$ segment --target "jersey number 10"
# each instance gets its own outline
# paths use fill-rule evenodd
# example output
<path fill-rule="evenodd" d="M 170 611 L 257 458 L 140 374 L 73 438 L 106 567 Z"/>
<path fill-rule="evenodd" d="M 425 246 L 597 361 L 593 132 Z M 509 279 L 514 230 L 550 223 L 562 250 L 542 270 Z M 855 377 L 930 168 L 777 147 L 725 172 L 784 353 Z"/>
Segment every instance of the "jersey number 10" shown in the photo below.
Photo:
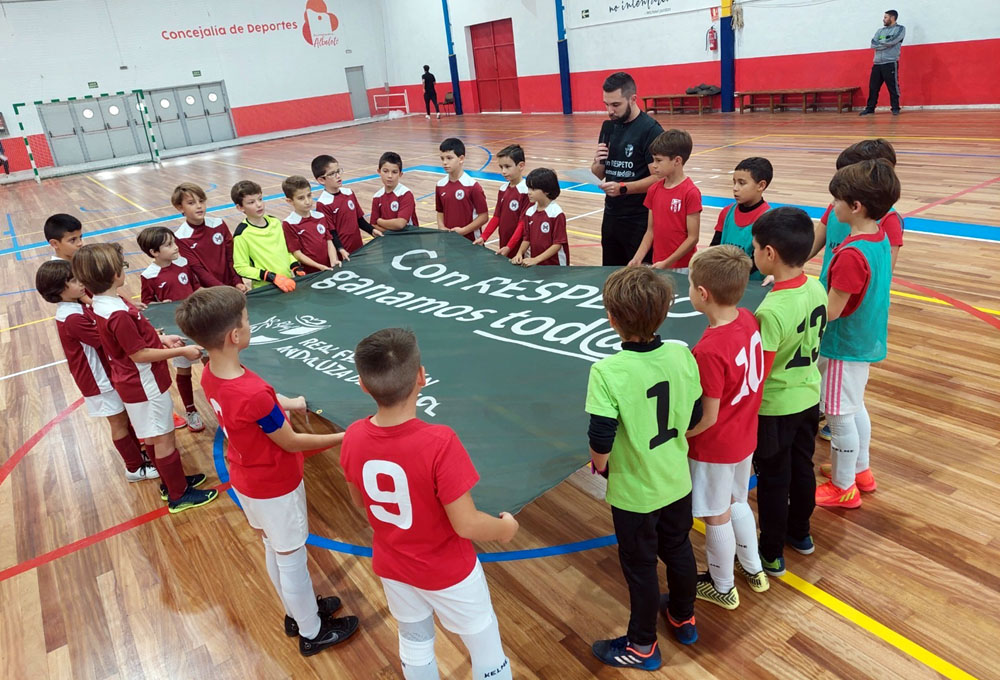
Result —
<path fill-rule="evenodd" d="M 739 393 L 733 398 L 730 405 L 735 405 L 752 393 L 757 393 L 764 376 L 764 359 L 760 332 L 754 332 L 750 340 L 749 348 L 741 348 L 735 360 L 736 365 L 743 368 L 744 374 Z"/>

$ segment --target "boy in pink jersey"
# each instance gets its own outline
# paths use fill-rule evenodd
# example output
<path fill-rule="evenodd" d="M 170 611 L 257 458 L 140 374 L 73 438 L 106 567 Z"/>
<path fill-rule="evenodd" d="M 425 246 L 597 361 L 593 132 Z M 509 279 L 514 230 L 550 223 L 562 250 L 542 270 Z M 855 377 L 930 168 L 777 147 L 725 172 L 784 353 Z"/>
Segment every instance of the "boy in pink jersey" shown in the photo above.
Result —
<path fill-rule="evenodd" d="M 233 265 L 233 242 L 230 230 L 222 219 L 206 216 L 207 196 L 202 188 L 195 183 L 185 182 L 175 188 L 171 197 L 171 204 L 184 215 L 185 221 L 176 228 L 175 235 L 181 255 L 187 260 L 192 271 L 203 286 L 232 285 L 244 293 L 248 290 L 242 279 L 236 272 Z"/>
<path fill-rule="evenodd" d="M 245 297 L 228 288 L 202 289 L 181 303 L 176 312 L 176 321 L 183 332 L 206 348 L 210 359 L 203 373 L 202 384 L 229 443 L 226 455 L 230 468 L 232 485 L 247 520 L 262 535 L 267 570 L 285 610 L 284 631 L 290 637 L 298 636 L 300 653 L 307 657 L 346 640 L 358 629 L 358 617 L 332 617 L 341 604 L 338 597 L 316 597 L 308 570 L 305 544 L 308 537 L 307 507 L 303 478 L 304 450 L 325 449 L 338 445 L 345 435 L 296 433 L 285 416 L 285 410 L 305 411 L 305 399 L 279 396 L 267 382 L 240 364 L 239 352 L 249 346 L 251 335 Z"/>
<path fill-rule="evenodd" d="M 684 166 L 691 154 L 693 147 L 691 136 L 685 131 L 672 129 L 662 133 L 654 139 L 649 148 L 653 161 L 651 168 L 655 174 L 661 180 L 648 187 L 643 205 L 649 209 L 647 231 L 628 266 L 641 265 L 651 247 L 653 251 L 652 266 L 658 269 L 672 269 L 680 273 L 685 273 L 698 241 L 702 208 L 701 193 L 692 180 L 685 175 Z"/>
<path fill-rule="evenodd" d="M 420 226 L 416 212 L 415 199 L 411 191 L 399 181 L 403 173 L 403 165 L 400 155 L 390 151 L 382 154 L 379 160 L 378 171 L 383 187 L 373 195 L 370 221 L 376 231 L 398 231 L 410 226 Z"/>
<path fill-rule="evenodd" d="M 80 302 L 85 296 L 84 286 L 74 278 L 69 260 L 56 259 L 42 264 L 36 273 L 35 287 L 45 300 L 57 305 L 55 317 L 59 338 L 72 376 L 83 396 L 88 413 L 92 418 L 105 417 L 110 427 L 113 445 L 126 465 L 126 478 L 130 483 L 159 477 L 157 471 L 145 458 L 122 402 L 109 377 L 111 371 L 107 356 L 102 347 L 95 314 L 90 306 Z"/>
<path fill-rule="evenodd" d="M 314 158 L 311 163 L 311 169 L 317 181 L 323 185 L 324 190 L 317 200 L 316 210 L 327 217 L 329 225 L 339 237 L 348 253 L 352 253 L 362 247 L 361 230 L 373 236 L 382 236 L 381 230 L 376 230 L 365 218 L 359 197 L 350 189 L 342 186 L 342 171 L 337 160 L 329 155 L 321 155 Z"/>
<path fill-rule="evenodd" d="M 435 200 L 438 229 L 454 231 L 473 242 L 481 235 L 480 231 L 489 218 L 485 194 L 480 184 L 464 171 L 466 149 L 464 144 L 459 138 L 446 138 L 439 146 L 441 163 L 448 176 L 438 181 L 435 192 Z"/>
<path fill-rule="evenodd" d="M 291 176 L 282 181 L 282 189 L 292 210 L 282 223 L 283 233 L 288 250 L 304 268 L 306 273 L 328 270 L 341 265 L 341 259 L 349 260 L 349 253 L 344 247 L 336 231 L 330 228 L 330 221 L 321 213 L 313 210 L 312 188 L 308 180 L 301 176 Z"/>
<path fill-rule="evenodd" d="M 698 578 L 697 597 L 730 610 L 738 608 L 739 598 L 734 582 L 734 559 L 755 592 L 767 591 L 769 584 L 759 558 L 755 520 L 747 500 L 753 453 L 757 442 L 757 418 L 762 396 L 761 386 L 764 376 L 764 360 L 759 325 L 751 311 L 736 306 L 744 294 L 751 270 L 751 260 L 737 245 L 718 245 L 699 252 L 690 261 L 689 296 L 693 307 L 707 316 L 709 325 L 692 351 L 699 368 L 703 414 L 698 424 L 687 432 L 689 465 L 692 482 L 692 514 L 706 522 L 706 553 L 709 571 Z"/>
<path fill-rule="evenodd" d="M 497 164 L 507 182 L 499 188 L 493 219 L 488 222 L 480 237 L 474 241 L 476 245 L 484 245 L 498 228 L 499 243 L 498 254 L 511 258 L 516 255 L 523 236 L 524 224 L 524 215 L 530 205 L 527 182 L 522 178 L 525 162 L 524 151 L 520 145 L 514 144 L 504 148 L 496 154 Z"/>
<path fill-rule="evenodd" d="M 204 473 L 186 476 L 176 444 L 173 419 L 173 403 L 169 390 L 171 380 L 166 361 L 180 355 L 193 362 L 201 357 L 201 347 L 186 346 L 178 336 L 161 336 L 133 305 L 118 294 L 125 280 L 126 263 L 119 243 L 84 245 L 74 256 L 72 267 L 74 277 L 94 292 L 94 308 L 102 346 L 107 354 L 111 368 L 111 380 L 121 399 L 138 436 L 155 452 L 153 462 L 164 484 L 161 488 L 161 498 L 167 501 L 169 512 L 176 513 L 214 501 L 219 493 L 214 489 L 206 491 L 198 489 L 207 479 Z"/>
<path fill-rule="evenodd" d="M 390 612 L 398 622 L 400 659 L 406 680 L 426 680 L 439 677 L 434 650 L 434 613 L 445 628 L 459 635 L 470 652 L 474 679 L 483 680 L 511 680 L 511 666 L 503 651 L 498 625 L 483 571 L 471 540 L 510 542 L 519 525 L 509 512 L 494 518 L 477 510 L 469 492 L 480 478 L 455 432 L 446 426 L 426 423 L 416 417 L 416 400 L 426 381 L 415 336 L 409 329 L 382 329 L 359 342 L 354 357 L 362 387 L 377 403 L 377 414 L 348 426 L 341 450 L 341 462 L 353 500 L 365 510 L 373 530 L 373 570 L 382 580 Z"/>
<path fill-rule="evenodd" d="M 143 252 L 153 258 L 153 262 L 141 273 L 141 300 L 145 305 L 182 300 L 201 287 L 187 260 L 179 255 L 179 248 L 173 232 L 162 226 L 145 228 L 137 237 L 137 243 Z M 194 404 L 192 369 L 194 362 L 184 357 L 175 357 L 172 362 L 176 370 L 176 384 L 185 409 L 185 419 L 191 432 L 203 431 L 205 426 Z"/>

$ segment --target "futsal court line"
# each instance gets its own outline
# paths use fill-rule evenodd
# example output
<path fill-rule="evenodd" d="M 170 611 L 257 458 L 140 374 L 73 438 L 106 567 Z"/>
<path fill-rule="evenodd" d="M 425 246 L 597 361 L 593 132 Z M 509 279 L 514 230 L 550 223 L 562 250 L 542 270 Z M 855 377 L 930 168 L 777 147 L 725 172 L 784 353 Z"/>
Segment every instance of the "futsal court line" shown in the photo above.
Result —
<path fill-rule="evenodd" d="M 929 140 L 929 141 L 942 140 L 946 141 L 995 142 L 1000 142 L 1000 138 L 960 137 L 916 136 L 881 135 L 881 138 L 890 139 Z M 840 138 L 857 140 L 859 135 L 806 134 L 804 133 L 771 133 L 771 136 L 780 137 L 807 138 Z"/>
<path fill-rule="evenodd" d="M 136 208 L 142 212 L 148 212 L 147 209 L 118 192 L 115 191 L 90 175 L 84 175 L 84 178 L 101 187 L 110 193 Z"/>
<path fill-rule="evenodd" d="M 906 218 L 916 214 L 935 207 L 959 197 L 990 185 L 1000 181 L 1000 175 L 989 180 L 980 183 L 957 192 L 953 194 L 917 208 L 903 215 Z"/>
<path fill-rule="evenodd" d="M 737 146 L 768 137 L 771 134 L 762 135 L 724 145 L 711 148 L 694 153 L 691 154 L 692 157 L 731 147 Z"/>
<path fill-rule="evenodd" d="M 57 361 L 27 369 L 0 377 L 0 382 L 29 373 L 44 369 L 50 367 L 67 363 L 66 359 Z"/>

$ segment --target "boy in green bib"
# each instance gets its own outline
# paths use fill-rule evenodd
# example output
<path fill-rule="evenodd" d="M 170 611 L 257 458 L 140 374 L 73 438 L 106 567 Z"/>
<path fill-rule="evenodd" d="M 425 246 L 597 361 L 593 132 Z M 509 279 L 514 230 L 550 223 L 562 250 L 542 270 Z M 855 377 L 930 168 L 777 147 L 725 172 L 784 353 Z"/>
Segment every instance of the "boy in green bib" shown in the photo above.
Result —
<path fill-rule="evenodd" d="M 669 279 L 645 267 L 631 267 L 614 272 L 606 281 L 603 297 L 609 322 L 622 339 L 622 350 L 593 364 L 590 372 L 586 408 L 591 418 L 588 433 L 593 469 L 608 477 L 606 500 L 611 505 L 622 570 L 629 589 L 631 613 L 627 634 L 616 639 L 597 640 L 592 646 L 593 653 L 607 665 L 655 670 L 662 665 L 656 630 L 658 606 L 681 644 L 691 644 L 697 640 L 694 612 L 697 568 L 689 536 L 692 525 L 692 482 L 687 461 L 688 445 L 685 433 L 701 419 L 701 387 L 697 363 L 686 345 L 662 341 L 656 332 L 667 316 L 674 295 Z M 657 570 L 659 557 L 667 566 L 668 593 L 660 597 Z"/>
<path fill-rule="evenodd" d="M 828 188 L 834 197 L 833 210 L 839 222 L 850 224 L 850 233 L 833 253 L 828 273 L 828 326 L 820 348 L 821 404 L 831 431 L 831 480 L 816 488 L 816 504 L 827 507 L 858 508 L 862 503 L 859 490 L 873 492 L 877 486 L 868 465 L 872 425 L 863 399 L 871 364 L 882 360 L 886 357 L 892 262 L 889 241 L 879 222 L 900 197 L 900 184 L 890 162 L 880 159 L 864 161 L 843 167 L 833 177 Z"/>
<path fill-rule="evenodd" d="M 733 192 L 736 203 L 726 207 L 719 214 L 711 245 L 734 245 L 740 248 L 752 259 L 753 254 L 752 229 L 753 223 L 771 208 L 763 197 L 763 193 L 773 180 L 773 168 L 768 159 L 761 157 L 751 157 L 741 161 L 736 167 L 733 173 Z M 757 268 L 753 265 L 750 276 L 750 281 L 760 281 L 764 278 Z"/>
<path fill-rule="evenodd" d="M 758 476 L 759 549 L 763 568 L 769 575 L 780 576 L 785 573 L 784 545 L 787 541 L 799 553 L 810 554 L 815 550 L 810 535 L 810 518 L 815 506 L 816 481 L 812 461 L 819 415 L 820 377 L 816 362 L 826 322 L 826 294 L 819 282 L 802 273 L 813 242 L 813 224 L 807 213 L 797 208 L 783 207 L 769 211 L 753 224 L 754 260 L 761 273 L 774 279 L 774 286 L 756 310 L 764 356 L 765 379 L 758 419 L 757 446 L 753 459 Z"/>

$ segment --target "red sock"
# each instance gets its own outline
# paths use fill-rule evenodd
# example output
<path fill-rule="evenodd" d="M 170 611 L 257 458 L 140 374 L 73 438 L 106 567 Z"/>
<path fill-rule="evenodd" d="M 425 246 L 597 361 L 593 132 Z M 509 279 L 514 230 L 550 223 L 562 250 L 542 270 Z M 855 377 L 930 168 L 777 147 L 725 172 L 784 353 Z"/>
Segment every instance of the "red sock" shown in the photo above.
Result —
<path fill-rule="evenodd" d="M 192 380 L 192 375 L 176 374 L 176 382 L 177 388 L 185 408 L 186 412 L 190 412 L 195 411 Z"/>
<path fill-rule="evenodd" d="M 129 472 L 134 472 L 140 468 L 144 462 L 141 451 L 136 440 L 131 436 L 127 436 L 117 440 L 113 440 L 113 443 L 126 465 Z"/>
<path fill-rule="evenodd" d="M 187 483 L 179 452 L 176 448 L 171 454 L 165 457 L 154 459 L 154 464 L 159 474 L 161 479 L 167 488 L 169 500 L 177 501 L 185 492 L 187 487 Z"/>

